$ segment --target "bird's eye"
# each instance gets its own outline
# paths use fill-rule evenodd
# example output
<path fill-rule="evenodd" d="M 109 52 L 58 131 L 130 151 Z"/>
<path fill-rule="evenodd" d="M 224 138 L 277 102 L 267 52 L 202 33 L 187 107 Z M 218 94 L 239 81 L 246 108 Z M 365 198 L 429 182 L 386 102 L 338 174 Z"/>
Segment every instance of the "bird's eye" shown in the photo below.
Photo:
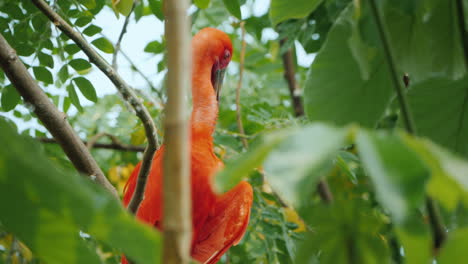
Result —
<path fill-rule="evenodd" d="M 228 59 L 230 56 L 231 55 L 229 51 L 227 50 L 225 50 L 224 57 L 224 59 Z"/>

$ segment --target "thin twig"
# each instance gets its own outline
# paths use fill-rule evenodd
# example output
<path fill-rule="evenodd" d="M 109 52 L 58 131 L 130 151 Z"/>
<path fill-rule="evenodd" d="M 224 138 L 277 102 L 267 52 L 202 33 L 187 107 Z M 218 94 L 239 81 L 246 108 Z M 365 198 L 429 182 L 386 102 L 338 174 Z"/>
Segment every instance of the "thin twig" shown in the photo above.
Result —
<path fill-rule="evenodd" d="M 151 81 L 140 69 L 131 59 L 126 53 L 121 50 L 120 51 L 120 52 L 130 64 L 131 68 L 134 70 L 145 80 L 152 91 L 156 92 L 160 101 L 162 102 L 163 100 L 163 95 L 161 90 L 156 88 Z"/>
<path fill-rule="evenodd" d="M 457 12 L 459 28 L 460 39 L 461 39 L 464 56 L 465 66 L 468 71 L 468 38 L 465 20 L 464 8 L 463 4 L 463 0 L 458 0 L 456 1 L 457 7 Z"/>
<path fill-rule="evenodd" d="M 284 77 L 288 84 L 288 88 L 290 92 L 294 113 L 296 117 L 300 117 L 304 115 L 304 109 L 303 104 L 301 98 L 301 94 L 295 78 L 295 71 L 293 57 L 293 52 L 290 47 L 282 56 L 283 65 L 284 69 Z M 317 186 L 317 190 L 319 195 L 324 202 L 328 204 L 333 201 L 333 195 L 326 180 L 321 178 Z M 282 39 L 280 42 L 280 47 L 286 43 L 286 39 Z"/>
<path fill-rule="evenodd" d="M 404 122 L 405 128 L 408 133 L 416 136 L 416 132 L 414 123 L 406 96 L 406 94 L 398 77 L 396 69 L 396 66 L 386 31 L 383 24 L 382 19 L 378 10 L 375 0 L 369 0 L 372 14 L 374 17 L 387 62 L 390 69 L 391 76 L 398 98 Z M 446 239 L 446 230 L 436 204 L 430 197 L 426 195 L 426 206 L 433 235 L 433 245 L 435 253 L 439 250 Z M 409 85 L 409 79 L 405 82 Z"/>
<path fill-rule="evenodd" d="M 12 83 L 24 99 L 26 103 L 32 106 L 34 112 L 48 130 L 61 146 L 67 156 L 78 171 L 89 176 L 102 186 L 117 198 L 117 191 L 107 179 L 86 147 L 67 121 L 66 115 L 58 110 L 52 103 L 44 92 L 30 74 L 18 57 L 15 51 L 7 42 L 0 33 L 0 65 Z"/>
<path fill-rule="evenodd" d="M 120 33 L 117 41 L 115 45 L 112 61 L 112 66 L 116 72 L 118 67 L 117 63 L 117 60 L 118 54 L 120 50 L 121 43 L 126 32 L 127 32 L 127 28 L 130 20 L 130 18 L 137 3 L 137 1 L 134 1 L 130 12 L 127 17 L 126 17 Z"/>
<path fill-rule="evenodd" d="M 240 27 L 242 32 L 241 35 L 241 49 L 239 67 L 239 78 L 236 91 L 236 111 L 237 123 L 239 131 L 239 133 L 245 135 L 245 131 L 243 126 L 241 112 L 240 96 L 240 92 L 242 85 L 244 68 L 245 54 L 246 47 L 245 36 L 245 22 L 241 21 L 239 24 Z M 240 137 L 241 141 L 243 145 L 246 150 L 248 147 L 248 142 L 246 138 L 244 137 Z"/>
<path fill-rule="evenodd" d="M 142 121 L 148 142 L 148 144 L 143 156 L 142 165 L 138 176 L 137 185 L 134 194 L 128 207 L 130 212 L 135 213 L 137 210 L 142 199 L 147 179 L 155 151 L 159 146 L 156 129 L 153 121 L 147 109 L 135 94 L 133 90 L 112 67 L 109 63 L 102 58 L 80 34 L 76 31 L 52 9 L 42 0 L 31 0 L 53 23 L 57 27 L 66 35 L 75 42 L 80 49 L 88 56 L 89 60 L 99 68 L 113 83 L 121 94 L 125 101 L 129 102 L 135 111 L 138 118 Z"/>
<path fill-rule="evenodd" d="M 192 236 L 190 160 L 190 150 L 188 122 L 186 114 L 186 94 L 191 86 L 191 67 L 192 63 L 190 42 L 190 19 L 187 15 L 189 4 L 188 0 L 170 1 L 165 1 L 165 37 L 167 41 L 168 66 L 167 79 L 167 98 L 165 123 L 165 137 L 166 151 L 163 157 L 164 161 L 163 170 L 163 234 L 164 238 L 163 245 L 162 263 L 169 264 L 188 264 L 190 260 L 190 252 Z"/>
<path fill-rule="evenodd" d="M 93 148 L 98 149 L 107 149 L 123 151 L 136 152 L 143 152 L 145 149 L 145 147 L 132 145 L 128 145 L 120 143 L 120 141 L 113 141 L 111 138 L 112 142 L 113 143 L 99 143 L 97 142 L 93 144 Z M 37 138 L 37 140 L 43 143 L 48 144 L 57 144 L 58 142 L 53 138 Z M 88 145 L 88 141 L 83 141 L 82 140 L 83 144 Z"/>

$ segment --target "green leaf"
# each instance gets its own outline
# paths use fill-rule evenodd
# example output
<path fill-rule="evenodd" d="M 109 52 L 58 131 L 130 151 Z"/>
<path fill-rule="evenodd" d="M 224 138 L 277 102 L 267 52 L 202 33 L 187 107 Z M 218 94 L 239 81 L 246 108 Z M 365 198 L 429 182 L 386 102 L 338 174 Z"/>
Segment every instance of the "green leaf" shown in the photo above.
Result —
<path fill-rule="evenodd" d="M 78 59 L 74 59 L 69 62 L 69 65 L 74 69 L 77 71 L 82 71 L 87 70 L 92 67 L 90 63 L 86 60 L 79 58 Z"/>
<path fill-rule="evenodd" d="M 64 49 L 69 55 L 73 55 L 80 51 L 80 48 L 75 44 L 69 44 L 65 46 Z"/>
<path fill-rule="evenodd" d="M 160 21 L 164 20 L 164 14 L 162 8 L 162 0 L 149 0 L 149 5 L 152 12 Z"/>
<path fill-rule="evenodd" d="M 94 25 L 93 24 L 89 26 L 83 31 L 83 35 L 84 34 L 88 36 L 94 36 L 96 34 L 100 33 L 102 30 L 102 28 Z"/>
<path fill-rule="evenodd" d="M 424 200 L 425 194 L 425 190 L 424 186 L 429 178 L 429 173 L 427 168 L 416 153 L 407 146 L 400 136 L 383 133 L 372 133 L 362 130 L 358 133 L 356 141 L 363 165 L 367 171 L 375 186 L 377 196 L 384 207 L 390 211 L 392 216 L 397 224 L 403 223 L 411 211 L 421 205 Z"/>
<path fill-rule="evenodd" d="M 154 229 L 137 221 L 123 209 L 119 201 L 93 182 L 75 173 L 57 169 L 49 159 L 39 149 L 38 143 L 30 138 L 18 136 L 9 125 L 0 120 L 0 129 L 2 133 L 0 144 L 5 147 L 0 150 L 0 211 L 5 212 L 0 215 L 1 223 L 8 231 L 12 232 L 28 246 L 35 254 L 49 264 L 62 263 L 78 264 L 85 263 L 101 263 L 95 251 L 91 251 L 89 247 L 79 235 L 80 229 L 115 249 L 120 250 L 139 263 L 146 264 L 160 263 L 159 258 L 160 238 Z"/>
<path fill-rule="evenodd" d="M 386 1 L 382 9 L 385 13 L 386 27 L 390 35 L 392 50 L 401 72 L 407 73 L 410 77 L 412 83 L 419 82 L 438 75 L 454 80 L 462 78 L 467 71 L 465 66 L 462 46 L 458 29 L 459 25 L 456 17 L 456 5 L 449 1 L 427 0 L 429 1 Z"/>
<path fill-rule="evenodd" d="M 226 8 L 229 12 L 232 15 L 238 19 L 241 20 L 242 18 L 240 6 L 239 0 L 223 0 L 223 2 Z"/>
<path fill-rule="evenodd" d="M 413 213 L 406 219 L 406 223 L 402 226 L 395 227 L 395 232 L 397 235 L 399 241 L 404 250 L 405 254 L 405 263 L 431 263 L 431 258 L 432 253 L 431 248 L 432 238 L 430 233 L 429 226 L 423 220 L 419 214 Z"/>
<path fill-rule="evenodd" d="M 366 64 L 370 66 L 365 70 L 370 74 L 366 76 L 361 73 L 359 65 L 355 60 L 353 53 L 348 44 L 348 40 L 353 36 L 354 7 L 352 4 L 343 11 L 328 34 L 328 38 L 317 55 L 309 71 L 304 92 L 305 109 L 308 117 L 311 121 L 322 121 L 331 122 L 341 126 L 355 121 L 365 127 L 375 127 L 377 121 L 381 118 L 391 99 L 393 92 L 392 82 L 389 76 L 389 70 L 380 53 L 376 53 Z M 364 80 L 363 76 L 369 78 Z"/>
<path fill-rule="evenodd" d="M 51 73 L 47 68 L 43 67 L 33 67 L 33 72 L 36 79 L 43 82 L 47 84 L 53 84 L 53 77 Z"/>
<path fill-rule="evenodd" d="M 323 0 L 272 0 L 271 2 L 269 15 L 272 22 L 273 26 L 275 26 L 279 23 L 289 19 L 298 19 L 303 18 L 307 16 L 311 13 L 320 5 Z"/>
<path fill-rule="evenodd" d="M 60 70 L 59 70 L 58 74 L 59 80 L 63 83 L 67 82 L 66 81 L 69 77 L 68 67 L 65 63 L 65 66 L 64 64 Z"/>
<path fill-rule="evenodd" d="M 40 52 L 38 54 L 38 58 L 41 65 L 44 66 L 51 68 L 55 67 L 54 66 L 54 61 L 52 56 L 51 55 Z"/>
<path fill-rule="evenodd" d="M 91 42 L 92 44 L 102 51 L 106 53 L 112 54 L 114 51 L 114 47 L 111 42 L 107 39 L 103 37 L 101 37 Z"/>
<path fill-rule="evenodd" d="M 97 98 L 96 91 L 94 87 L 90 81 L 83 77 L 77 77 L 73 79 L 73 81 L 78 87 L 83 95 L 89 100 L 93 102 L 97 102 Z"/>
<path fill-rule="evenodd" d="M 72 82 L 66 87 L 67 90 L 69 99 L 72 104 L 76 107 L 79 112 L 83 112 L 83 109 L 79 100 L 79 98 L 77 94 L 74 86 Z"/>
<path fill-rule="evenodd" d="M 163 44 L 157 41 L 152 41 L 148 43 L 144 49 L 144 51 L 150 53 L 154 53 L 158 54 L 163 52 L 165 48 Z"/>
<path fill-rule="evenodd" d="M 463 228 L 454 230 L 448 238 L 439 254 L 437 263 L 442 264 L 447 264 L 456 263 L 464 259 L 468 259 L 468 252 L 466 248 L 468 244 L 468 228 Z"/>
<path fill-rule="evenodd" d="M 428 137 L 437 143 L 465 157 L 468 157 L 468 121 L 468 76 L 456 82 L 445 78 L 433 78 L 423 82 L 413 85 L 408 92 L 408 96 L 418 134 L 422 136 Z"/>
<path fill-rule="evenodd" d="M 75 23 L 74 24 L 79 27 L 83 27 L 90 23 L 92 21 L 92 17 L 87 16 L 83 16 L 79 18 L 75 21 Z"/>
<path fill-rule="evenodd" d="M 134 0 L 122 0 L 118 1 L 117 5 L 114 5 L 114 0 L 112 6 L 114 10 L 124 15 L 124 16 L 128 16 L 132 10 L 132 8 Z"/>
<path fill-rule="evenodd" d="M 270 153 L 264 164 L 265 174 L 269 182 L 275 190 L 283 198 L 296 208 L 300 208 L 308 201 L 311 194 L 315 192 L 315 186 L 321 176 L 329 169 L 338 150 L 345 144 L 345 139 L 348 129 L 341 129 L 321 124 L 316 124 L 310 126 L 301 128 L 293 132 Z M 288 175 L 287 179 L 284 175 Z"/>
<path fill-rule="evenodd" d="M 196 6 L 201 9 L 205 9 L 209 6 L 210 2 L 210 0 L 195 0 L 193 1 Z"/>
<path fill-rule="evenodd" d="M 92 9 L 96 7 L 96 0 L 82 0 L 81 3 L 83 5 L 87 8 L 90 9 Z"/>
<path fill-rule="evenodd" d="M 250 148 L 247 152 L 241 155 L 234 161 L 227 164 L 225 169 L 220 172 L 215 178 L 215 182 L 217 190 L 222 191 L 228 190 L 234 186 L 250 173 L 254 168 L 260 165 L 266 158 L 269 153 L 282 141 L 292 134 L 292 132 L 288 130 L 279 130 L 265 135 L 258 140 L 255 145 Z"/>
<path fill-rule="evenodd" d="M 19 103 L 21 98 L 18 92 L 12 84 L 5 86 L 1 94 L 1 106 L 3 110 L 3 111 L 7 112 L 15 108 L 18 103 Z"/>
<path fill-rule="evenodd" d="M 431 177 L 426 187 L 428 194 L 434 199 L 440 202 L 444 207 L 450 211 L 455 210 L 458 203 L 465 196 L 468 191 L 468 162 L 427 140 L 416 140 L 413 138 L 407 136 L 403 138 L 407 144 L 409 146 L 418 153 L 419 157 L 424 161 L 426 165 L 431 171 Z"/>

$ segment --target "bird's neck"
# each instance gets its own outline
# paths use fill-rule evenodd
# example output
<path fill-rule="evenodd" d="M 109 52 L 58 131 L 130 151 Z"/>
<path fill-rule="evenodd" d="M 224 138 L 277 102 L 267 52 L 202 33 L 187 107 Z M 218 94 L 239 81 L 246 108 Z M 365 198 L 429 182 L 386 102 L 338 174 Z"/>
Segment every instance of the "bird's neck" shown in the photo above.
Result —
<path fill-rule="evenodd" d="M 218 112 L 218 104 L 214 90 L 211 81 L 211 71 L 214 63 L 195 56 L 193 60 L 192 87 L 193 109 L 191 117 L 192 132 L 196 134 L 204 134 L 210 137 L 212 136 L 216 123 Z"/>

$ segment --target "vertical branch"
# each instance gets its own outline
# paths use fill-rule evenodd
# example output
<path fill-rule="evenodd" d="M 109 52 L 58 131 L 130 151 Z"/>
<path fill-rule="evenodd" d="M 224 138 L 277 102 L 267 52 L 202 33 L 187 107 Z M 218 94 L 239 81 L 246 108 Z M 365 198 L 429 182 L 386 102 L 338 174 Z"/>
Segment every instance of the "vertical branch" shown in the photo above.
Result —
<path fill-rule="evenodd" d="M 246 45 L 245 38 L 245 23 L 246 22 L 242 21 L 239 24 L 242 32 L 241 39 L 241 49 L 239 67 L 239 77 L 238 84 L 236 90 L 236 111 L 237 123 L 239 131 L 239 133 L 244 135 L 245 133 L 242 121 L 241 111 L 240 98 L 240 92 L 242 85 L 244 68 L 245 56 Z M 240 137 L 241 141 L 243 145 L 246 150 L 248 147 L 248 142 L 246 138 L 244 137 Z"/>
<path fill-rule="evenodd" d="M 406 94 L 397 75 L 396 66 L 390 45 L 381 17 L 376 4 L 374 0 L 369 0 L 371 11 L 375 21 L 384 52 L 390 71 L 391 76 L 397 95 L 406 131 L 411 134 L 416 135 L 416 132 L 414 123 L 406 96 Z M 446 239 L 446 230 L 435 202 L 428 196 L 426 196 L 426 207 L 428 214 L 433 237 L 433 245 L 435 253 L 439 250 Z M 409 78 L 404 79 L 406 85 L 409 85 Z"/>
<path fill-rule="evenodd" d="M 456 6 L 459 27 L 460 41 L 461 39 L 464 56 L 465 66 L 468 71 L 468 38 L 465 20 L 464 8 L 463 4 L 463 0 L 456 0 L 457 8 Z"/>
<path fill-rule="evenodd" d="M 137 1 L 134 1 L 130 12 L 127 17 L 126 17 L 120 33 L 117 41 L 115 45 L 112 62 L 112 67 L 117 71 L 118 66 L 117 63 L 117 59 L 119 51 L 120 51 L 121 43 L 123 39 L 124 34 L 127 32 L 127 28 L 130 20 L 130 18 L 136 5 Z"/>
<path fill-rule="evenodd" d="M 189 263 L 190 259 L 191 231 L 191 200 L 190 158 L 188 120 L 186 113 L 186 95 L 191 86 L 191 59 L 190 36 L 190 24 L 187 12 L 189 5 L 189 0 L 166 0 L 165 5 L 165 13 L 166 17 L 165 34 L 167 42 L 168 62 L 167 85 L 167 97 L 165 125 L 165 137 L 166 151 L 164 157 L 163 182 L 163 212 L 164 216 L 163 223 L 164 236 L 163 249 L 163 263 L 167 264 L 184 263 Z"/>
<path fill-rule="evenodd" d="M 0 66 L 23 98 L 25 102 L 33 106 L 34 112 L 48 130 L 61 146 L 67 156 L 78 171 L 89 176 L 102 186 L 117 198 L 117 190 L 111 185 L 86 147 L 67 121 L 64 113 L 60 112 L 51 102 L 47 96 L 32 77 L 18 57 L 15 51 L 7 42 L 0 33 Z"/>
<path fill-rule="evenodd" d="M 290 47 L 282 56 L 284 71 L 284 77 L 287 81 L 289 90 L 292 102 L 294 113 L 296 117 L 300 117 L 304 115 L 304 109 L 296 80 L 295 79 L 295 73 L 292 49 Z M 333 195 L 326 180 L 323 179 L 318 182 L 317 189 L 318 193 L 322 200 L 326 203 L 331 203 L 333 200 Z M 282 46 L 286 43 L 286 39 L 280 39 L 280 46 Z"/>
<path fill-rule="evenodd" d="M 290 93 L 293 109 L 296 117 L 303 116 L 304 114 L 304 110 L 300 94 L 295 77 L 295 72 L 292 49 L 290 47 L 282 56 L 284 71 L 284 78 L 286 79 Z M 285 45 L 286 39 L 280 39 L 280 45 Z"/>

